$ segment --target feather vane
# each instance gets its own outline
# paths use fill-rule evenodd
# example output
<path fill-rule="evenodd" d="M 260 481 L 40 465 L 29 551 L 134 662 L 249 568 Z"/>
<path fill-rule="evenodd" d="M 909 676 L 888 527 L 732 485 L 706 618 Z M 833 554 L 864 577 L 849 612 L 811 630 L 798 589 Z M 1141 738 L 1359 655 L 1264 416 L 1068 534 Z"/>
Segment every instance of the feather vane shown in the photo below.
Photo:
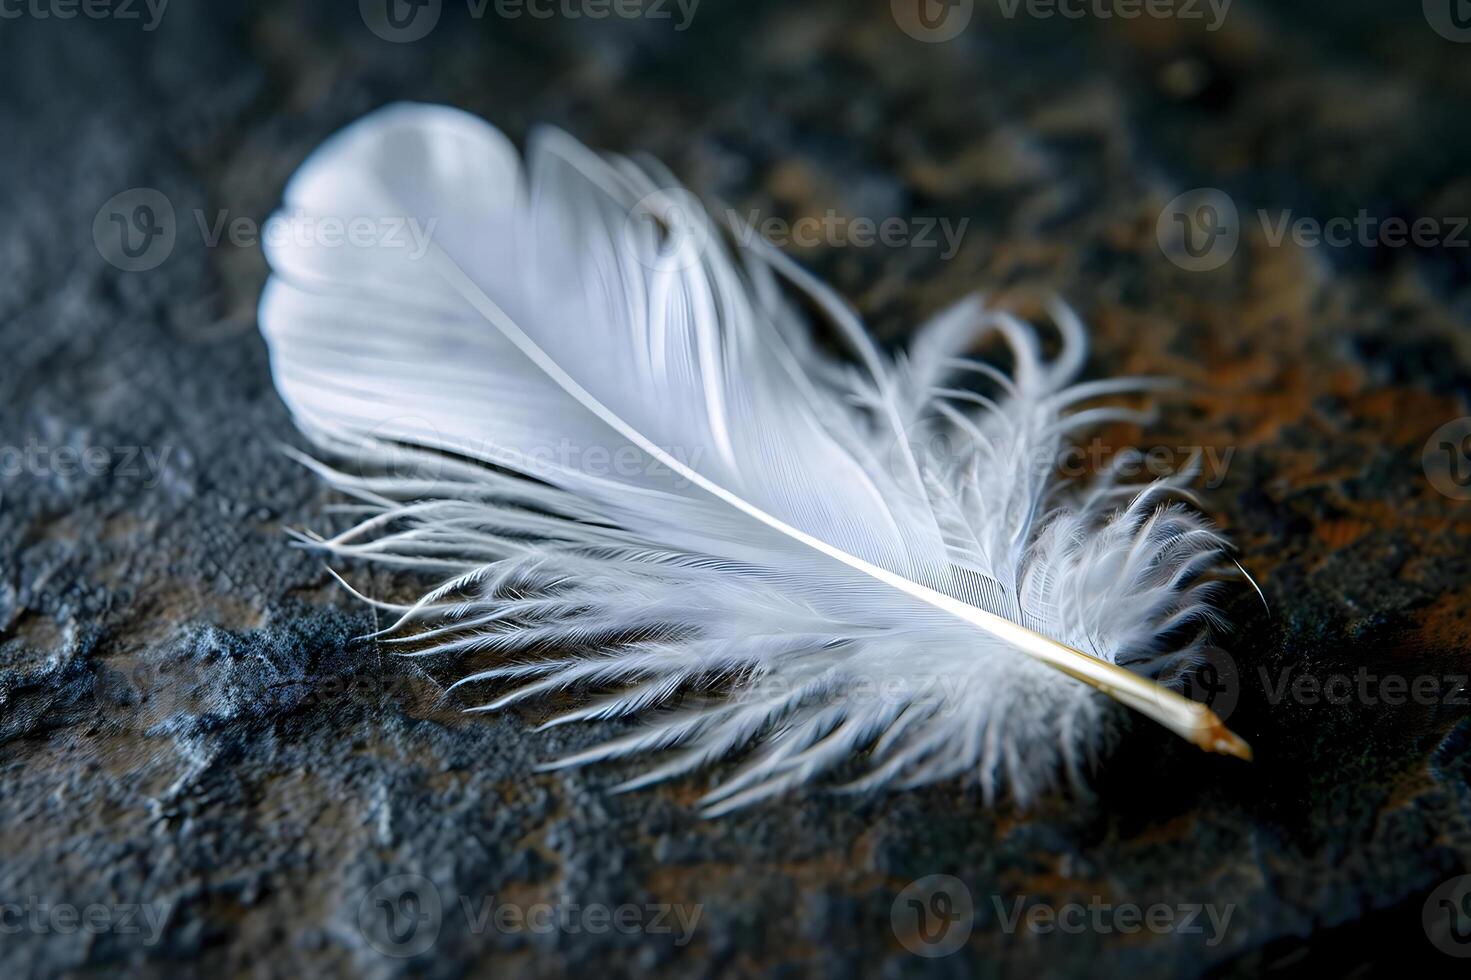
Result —
<path fill-rule="evenodd" d="M 1181 497 L 1187 475 L 1138 489 L 1105 473 L 1083 483 L 1058 479 L 1058 455 L 1081 429 L 1139 413 L 1085 402 L 1158 386 L 1147 378 L 1075 382 L 1087 353 L 1084 327 L 1064 306 L 1053 309 L 1061 351 L 1048 359 L 1033 328 L 972 298 L 923 326 L 903 355 L 885 355 L 843 301 L 781 253 L 758 242 L 734 245 L 657 165 L 598 155 L 557 130 L 535 133 L 525 161 L 496 129 L 454 109 L 400 104 L 364 118 L 319 148 L 288 185 L 284 214 L 309 217 L 399 216 L 436 229 L 422 256 L 374 242 L 325 249 L 283 235 L 267 244 L 272 271 L 259 311 L 279 392 L 322 456 L 356 461 L 352 470 L 302 458 L 358 504 L 353 528 L 309 543 L 334 555 L 437 576 L 440 583 L 408 607 L 376 603 L 396 617 L 376 638 L 409 656 L 458 656 L 477 664 L 455 687 L 496 692 L 478 711 L 568 690 L 601 693 L 547 724 L 641 716 L 649 722 L 635 733 L 553 763 L 557 767 L 659 751 L 667 757 L 626 787 L 647 786 L 751 749 L 744 767 L 705 798 L 707 812 L 722 813 L 841 770 L 854 790 L 971 776 L 990 799 L 1006 789 L 1023 802 L 1095 765 L 1119 726 L 1097 690 L 1209 750 L 1247 756 L 1250 750 L 1207 709 L 1161 685 L 1199 654 L 1227 544 Z M 821 351 L 796 296 L 853 349 L 851 363 Z M 967 355 L 985 337 L 999 337 L 1012 354 L 1009 373 Z"/>

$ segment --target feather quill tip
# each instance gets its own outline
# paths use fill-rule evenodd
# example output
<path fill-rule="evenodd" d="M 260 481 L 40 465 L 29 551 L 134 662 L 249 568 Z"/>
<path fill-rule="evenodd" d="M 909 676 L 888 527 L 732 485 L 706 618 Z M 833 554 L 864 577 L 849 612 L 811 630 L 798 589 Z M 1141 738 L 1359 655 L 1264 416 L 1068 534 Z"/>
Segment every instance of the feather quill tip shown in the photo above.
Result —
<path fill-rule="evenodd" d="M 1213 711 L 1202 706 L 1199 723 L 1192 741 L 1199 747 L 1210 752 L 1233 756 L 1249 762 L 1253 760 L 1253 751 L 1248 743 L 1229 729 Z"/>

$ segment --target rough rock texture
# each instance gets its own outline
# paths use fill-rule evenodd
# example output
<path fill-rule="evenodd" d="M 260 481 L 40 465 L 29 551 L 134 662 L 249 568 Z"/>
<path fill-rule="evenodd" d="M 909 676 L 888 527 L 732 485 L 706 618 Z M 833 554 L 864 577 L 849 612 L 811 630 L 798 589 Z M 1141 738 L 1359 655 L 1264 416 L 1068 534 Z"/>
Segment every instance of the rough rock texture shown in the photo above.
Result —
<path fill-rule="evenodd" d="M 1471 47 L 1438 36 L 1415 4 L 1235 2 L 1219 31 L 1193 19 L 1040 19 L 980 0 L 969 28 L 948 43 L 921 43 L 898 29 L 887 3 L 703 1 L 687 31 L 673 20 L 507 19 L 447 0 L 436 29 L 414 44 L 379 39 L 350 4 L 178 2 L 150 32 L 139 19 L 0 20 L 0 394 L 0 969 L 7 975 L 544 975 L 591 970 L 670 976 L 738 973 L 1236 975 L 1388 971 L 1416 959 L 1449 971 L 1421 923 L 1427 895 L 1471 866 L 1471 730 L 1463 687 L 1471 635 L 1471 506 L 1436 491 L 1421 464 L 1432 431 L 1471 412 L 1471 248 L 1277 245 L 1257 215 L 1414 217 L 1471 215 Z M 537 775 L 533 764 L 607 735 L 594 727 L 530 733 L 545 706 L 506 716 L 465 716 L 438 683 L 354 639 L 374 623 L 309 554 L 288 548 L 282 526 L 321 526 L 332 495 L 275 449 L 297 437 L 273 391 L 252 311 L 266 272 L 258 247 L 208 241 L 218 213 L 260 222 L 298 162 L 325 136 L 369 109 L 401 97 L 448 102 L 482 114 L 516 137 L 547 120 L 600 147 L 653 152 L 702 194 L 764 215 L 931 216 L 970 221 L 960 249 L 819 246 L 792 250 L 852 299 L 888 343 L 945 302 L 981 287 L 1026 313 L 1061 292 L 1095 329 L 1092 373 L 1176 373 L 1192 390 L 1151 429 L 1103 432 L 1104 444 L 1231 449 L 1231 464 L 1201 500 L 1234 537 L 1272 612 L 1244 587 L 1228 605 L 1238 680 L 1230 724 L 1256 746 L 1255 764 L 1203 756 L 1147 724 L 1135 724 L 1088 796 L 1017 814 L 952 785 L 863 801 L 809 795 L 709 822 L 690 807 L 707 779 L 613 797 L 619 768 Z M 1206 903 L 1231 915 L 1225 930 L 1051 933 L 1004 927 L 1017 899 L 1024 905 Z M 1162 207 L 1196 186 L 1227 192 L 1242 212 L 1241 251 L 1216 272 L 1190 272 L 1167 261 L 1155 239 Z M 477 928 L 483 903 L 591 905 L 699 905 L 694 933 Z M 118 192 L 156 188 L 175 209 L 177 243 L 157 269 L 127 273 L 101 260 L 93 218 Z M 932 873 L 963 881 L 975 908 L 967 947 L 942 959 L 913 956 L 890 921 L 899 890 Z M 435 942 L 415 957 L 374 931 L 384 915 L 411 913 L 405 874 Z M 1377 679 L 1338 703 L 1276 693 L 1284 675 L 1322 682 L 1363 668 Z M 1429 703 L 1387 704 L 1377 677 L 1436 677 Z M 101 907 L 93 931 L 53 913 L 65 905 Z M 355 573 L 381 595 L 406 594 L 412 583 Z"/>

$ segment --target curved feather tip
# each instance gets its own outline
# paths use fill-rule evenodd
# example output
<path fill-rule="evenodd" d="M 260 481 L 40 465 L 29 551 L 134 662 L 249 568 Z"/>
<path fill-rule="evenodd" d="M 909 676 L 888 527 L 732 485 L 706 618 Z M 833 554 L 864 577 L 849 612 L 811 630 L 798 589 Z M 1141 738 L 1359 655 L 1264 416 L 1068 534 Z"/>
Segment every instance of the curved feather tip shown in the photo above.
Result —
<path fill-rule="evenodd" d="M 1181 498 L 1188 474 L 1142 487 L 1121 485 L 1111 472 L 1069 482 L 1057 464 L 1081 428 L 1142 414 L 1087 402 L 1160 384 L 1147 378 L 1076 382 L 1087 351 L 1083 325 L 1061 305 L 1051 314 L 1063 342 L 1049 360 L 1033 328 L 972 298 L 938 315 L 895 357 L 878 350 L 853 312 L 830 290 L 758 238 L 725 234 L 663 172 L 592 152 L 559 131 L 535 133 L 525 161 L 494 127 L 451 109 L 401 104 L 373 114 L 326 142 L 289 183 L 281 219 L 385 230 L 314 248 L 312 235 L 273 235 L 260 317 L 278 389 L 303 430 L 336 465 L 307 463 L 359 502 L 357 525 L 313 544 L 331 554 L 440 577 L 429 592 L 376 635 L 410 656 L 456 656 L 470 665 L 456 687 L 498 689 L 485 711 L 569 688 L 598 695 L 547 724 L 644 716 L 647 726 L 559 761 L 558 767 L 657 751 L 665 757 L 625 787 L 650 785 L 750 749 L 746 763 L 705 798 L 708 813 L 721 813 L 828 775 L 846 776 L 848 788 L 908 787 L 962 775 L 1025 803 L 1065 778 L 1079 785 L 1121 730 L 1100 691 L 1206 749 L 1249 758 L 1249 748 L 1211 713 L 1158 681 L 1186 676 L 1217 616 L 1211 600 L 1227 545 Z M 810 309 L 852 348 L 842 360 L 817 347 Z M 987 338 L 1010 347 L 1010 373 L 969 355 Z M 431 230 L 419 243 L 388 228 Z"/>

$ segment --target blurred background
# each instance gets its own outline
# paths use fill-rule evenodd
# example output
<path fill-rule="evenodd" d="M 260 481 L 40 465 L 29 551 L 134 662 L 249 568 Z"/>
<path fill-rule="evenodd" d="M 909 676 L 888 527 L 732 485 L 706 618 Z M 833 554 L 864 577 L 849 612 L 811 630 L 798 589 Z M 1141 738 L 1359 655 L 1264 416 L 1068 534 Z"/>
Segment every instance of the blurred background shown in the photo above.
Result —
<path fill-rule="evenodd" d="M 1370 976 L 1419 965 L 1446 974 L 1471 957 L 1471 602 L 1471 3 L 1224 0 L 352 0 L 316 4 L 182 0 L 0 0 L 0 876 L 0 964 L 8 976 L 189 975 L 547 976 L 587 969 L 648 975 Z M 898 344 L 925 316 L 976 290 L 1029 317 L 1060 295 L 1092 328 L 1090 375 L 1171 374 L 1188 381 L 1154 426 L 1107 429 L 1082 466 L 1138 445 L 1166 472 L 1198 455 L 1200 505 L 1232 536 L 1266 603 L 1244 584 L 1225 606 L 1233 625 L 1196 692 L 1256 748 L 1253 765 L 1202 755 L 1150 725 L 1136 725 L 1087 793 L 1021 813 L 951 784 L 859 802 L 812 793 L 707 822 L 690 805 L 719 771 L 649 792 L 611 796 L 620 767 L 539 775 L 535 763 L 609 735 L 595 726 L 531 734 L 538 713 L 465 717 L 430 678 L 358 642 L 373 622 L 281 528 L 313 526 L 334 497 L 277 448 L 299 440 L 273 389 L 254 311 L 267 272 L 259 241 L 288 177 L 321 140 L 371 109 L 402 99 L 449 103 L 483 116 L 519 142 L 536 123 L 557 124 L 596 148 L 655 155 L 714 208 L 736 213 L 851 300 L 885 344 Z M 355 581 L 388 596 L 404 584 L 357 569 Z"/>

